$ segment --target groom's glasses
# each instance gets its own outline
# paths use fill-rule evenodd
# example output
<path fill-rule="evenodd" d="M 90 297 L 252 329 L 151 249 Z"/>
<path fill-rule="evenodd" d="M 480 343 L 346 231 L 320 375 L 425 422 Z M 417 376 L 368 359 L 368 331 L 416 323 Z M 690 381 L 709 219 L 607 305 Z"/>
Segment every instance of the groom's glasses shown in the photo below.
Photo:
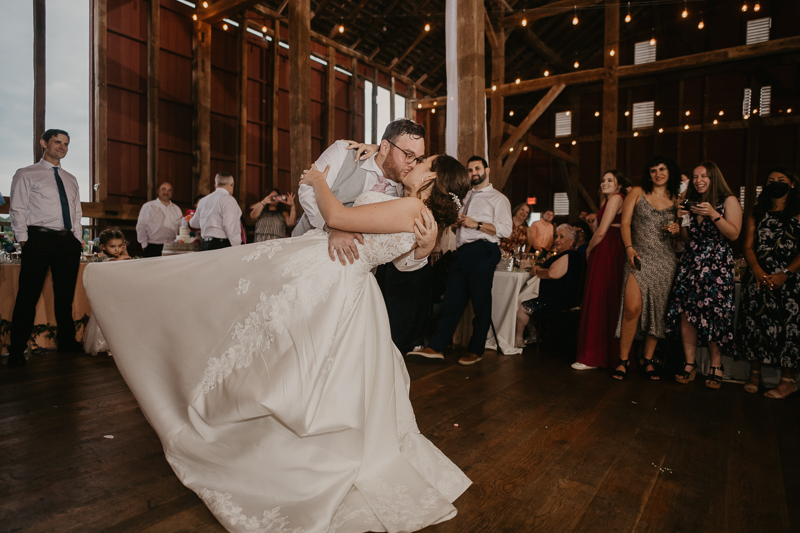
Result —
<path fill-rule="evenodd" d="M 424 156 L 418 157 L 412 152 L 409 152 L 401 148 L 391 141 L 388 140 L 386 141 L 403 153 L 405 157 L 405 162 L 408 163 L 416 162 L 416 164 L 422 164 L 425 160 Z"/>

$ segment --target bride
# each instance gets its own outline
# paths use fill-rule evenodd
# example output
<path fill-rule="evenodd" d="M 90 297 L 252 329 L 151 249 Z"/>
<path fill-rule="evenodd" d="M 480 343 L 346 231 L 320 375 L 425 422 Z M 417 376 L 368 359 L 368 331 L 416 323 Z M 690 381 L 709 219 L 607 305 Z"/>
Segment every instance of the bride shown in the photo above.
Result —
<path fill-rule="evenodd" d="M 418 431 L 408 394 L 409 380 L 401 354 L 392 343 L 385 305 L 370 269 L 415 249 L 415 218 L 427 207 L 440 228 L 455 223 L 459 206 L 469 187 L 467 171 L 453 158 L 442 155 L 428 158 L 404 178 L 408 197 L 398 200 L 373 191 L 363 193 L 352 208 L 344 208 L 328 189 L 324 173 L 312 167 L 301 181 L 313 187 L 321 213 L 330 227 L 365 234 L 356 264 L 344 266 L 329 259 L 326 232 L 317 229 L 303 236 L 168 258 L 90 265 L 83 274 L 86 291 L 119 369 L 162 442 L 167 459 L 182 483 L 194 490 L 228 531 L 276 533 L 415 531 L 455 516 L 453 502 L 471 483 L 467 477 Z"/>

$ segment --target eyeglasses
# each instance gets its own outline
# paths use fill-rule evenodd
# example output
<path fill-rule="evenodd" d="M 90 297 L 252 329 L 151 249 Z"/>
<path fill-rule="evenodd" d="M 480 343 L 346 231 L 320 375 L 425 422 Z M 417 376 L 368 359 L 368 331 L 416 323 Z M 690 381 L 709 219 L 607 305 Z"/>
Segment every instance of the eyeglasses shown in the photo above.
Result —
<path fill-rule="evenodd" d="M 404 154 L 405 158 L 405 162 L 408 163 L 416 162 L 416 164 L 422 164 L 425 160 L 424 156 L 418 157 L 412 152 L 409 152 L 401 148 L 391 141 L 388 140 L 386 141 L 399 150 Z"/>

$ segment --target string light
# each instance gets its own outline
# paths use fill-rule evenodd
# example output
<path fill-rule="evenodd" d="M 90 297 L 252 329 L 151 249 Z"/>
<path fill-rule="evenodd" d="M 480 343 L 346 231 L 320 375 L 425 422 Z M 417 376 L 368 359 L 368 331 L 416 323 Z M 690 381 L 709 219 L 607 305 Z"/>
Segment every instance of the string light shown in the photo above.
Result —
<path fill-rule="evenodd" d="M 514 150 L 514 149 L 512 146 L 510 149 L 509 147 L 509 152 L 513 152 Z"/>
<path fill-rule="evenodd" d="M 655 115 L 658 116 L 662 115 L 661 114 L 660 110 L 658 111 L 656 111 Z"/>
<path fill-rule="evenodd" d="M 756 114 L 758 113 L 758 109 L 756 108 L 757 109 L 753 109 L 753 113 Z"/>
<path fill-rule="evenodd" d="M 577 144 L 577 141 L 575 140 L 573 140 L 572 143 L 573 146 Z"/>
<path fill-rule="evenodd" d="M 757 1 L 754 6 L 754 11 L 760 11 L 761 6 L 760 5 Z"/>
<path fill-rule="evenodd" d="M 579 24 L 579 19 L 577 15 L 577 6 L 575 6 L 574 11 L 574 16 L 572 20 L 572 24 L 575 26 Z"/>
<path fill-rule="evenodd" d="M 663 128 L 659 128 L 658 132 L 661 133 L 663 133 L 664 129 L 663 131 Z"/>
<path fill-rule="evenodd" d="M 686 18 L 688 17 L 688 12 L 686 4 L 686 2 L 684 2 L 684 9 L 682 13 L 681 12 L 681 17 L 685 19 Z"/>
<path fill-rule="evenodd" d="M 612 49 L 609 52 L 609 54 L 612 58 L 615 54 L 615 51 L 616 50 Z"/>
<path fill-rule="evenodd" d="M 685 116 L 690 116 L 690 112 L 691 113 L 688 109 L 685 113 Z"/>
<path fill-rule="evenodd" d="M 429 32 L 431 28 L 430 24 L 428 23 L 426 23 L 424 27 L 424 30 L 427 32 Z"/>
<path fill-rule="evenodd" d="M 579 68 L 579 62 L 577 61 L 575 61 L 573 65 L 575 69 Z"/>
<path fill-rule="evenodd" d="M 653 36 L 650 41 L 650 45 L 653 46 L 656 44 L 656 40 Z"/>
<path fill-rule="evenodd" d="M 597 111 L 594 113 L 595 117 L 599 117 L 600 116 L 600 112 L 598 111 Z"/>
<path fill-rule="evenodd" d="M 718 124 L 718 120 L 716 118 L 714 121 L 713 119 L 713 124 L 716 125 Z"/>
<path fill-rule="evenodd" d="M 262 30 L 261 28 L 262 33 L 266 34 L 268 30 L 266 26 L 262 26 Z"/>
<path fill-rule="evenodd" d="M 228 30 L 228 26 L 227 23 L 224 23 L 223 26 L 223 30 L 227 31 Z"/>
<path fill-rule="evenodd" d="M 496 91 L 497 90 L 497 86 L 495 85 L 492 86 L 492 91 Z"/>
<path fill-rule="evenodd" d="M 560 143 L 555 143 L 555 147 L 558 148 L 560 147 Z"/>
<path fill-rule="evenodd" d="M 345 30 L 344 26 L 340 24 L 338 28 L 339 33 L 342 34 L 343 34 Z"/>
<path fill-rule="evenodd" d="M 208 2 L 206 1 L 204 1 L 202 5 L 203 7 L 204 8 L 208 8 Z"/>
<path fill-rule="evenodd" d="M 748 6 L 746 2 L 744 2 L 741 8 L 742 11 L 745 12 L 748 10 Z"/>
<path fill-rule="evenodd" d="M 636 137 L 638 137 L 639 133 L 638 132 L 634 132 L 633 136 Z"/>
<path fill-rule="evenodd" d="M 704 22 L 701 18 L 701 20 L 698 24 L 698 29 L 703 29 L 704 27 Z"/>
<path fill-rule="evenodd" d="M 684 129 L 687 130 L 689 129 L 689 125 L 688 124 L 684 126 Z"/>
<path fill-rule="evenodd" d="M 432 108 L 431 111 L 431 113 L 435 114 L 436 113 L 436 109 L 434 108 Z"/>
<path fill-rule="evenodd" d="M 517 78 L 515 81 L 516 84 L 520 84 L 521 80 L 520 78 Z"/>
<path fill-rule="evenodd" d="M 196 21 L 198 20 L 197 14 L 193 14 L 192 17 L 193 20 Z"/>
<path fill-rule="evenodd" d="M 719 111 L 719 116 L 724 116 L 724 111 L 722 110 Z"/>
<path fill-rule="evenodd" d="M 570 111 L 566 111 L 565 114 L 566 116 L 570 116 Z"/>
<path fill-rule="evenodd" d="M 626 110 L 624 114 L 626 117 L 630 115 L 630 112 Z"/>
<path fill-rule="evenodd" d="M 788 113 L 792 113 L 792 109 L 790 108 L 788 108 L 786 112 Z"/>
<path fill-rule="evenodd" d="M 630 2 L 629 0 L 628 5 L 627 14 L 624 20 L 625 20 L 626 23 L 630 23 L 632 19 L 630 12 Z"/>
<path fill-rule="evenodd" d="M 527 145 L 526 147 L 525 145 L 523 148 L 523 151 L 527 151 L 528 149 Z"/>
<path fill-rule="evenodd" d="M 521 23 L 521 24 L 523 27 L 527 26 L 527 19 L 525 18 L 524 17 Z"/>
<path fill-rule="evenodd" d="M 509 116 L 514 116 L 514 111 L 512 110 L 513 111 L 509 111 Z"/>
<path fill-rule="evenodd" d="M 422 108 L 422 104 L 420 103 L 418 103 L 418 108 L 420 109 Z"/>
<path fill-rule="evenodd" d="M 749 117 L 749 114 L 745 115 L 742 117 L 746 120 L 749 119 L 750 115 Z"/>
<path fill-rule="evenodd" d="M 543 74 L 546 77 L 548 77 L 550 73 L 549 74 L 549 70 L 545 70 Z"/>

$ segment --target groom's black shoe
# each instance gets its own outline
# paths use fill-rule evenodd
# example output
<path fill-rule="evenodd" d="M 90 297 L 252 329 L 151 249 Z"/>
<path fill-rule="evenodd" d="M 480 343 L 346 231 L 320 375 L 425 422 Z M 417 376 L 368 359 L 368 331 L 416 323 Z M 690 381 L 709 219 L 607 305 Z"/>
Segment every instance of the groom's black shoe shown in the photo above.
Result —
<path fill-rule="evenodd" d="M 7 366 L 10 368 L 17 368 L 26 366 L 27 362 L 24 354 L 9 354 L 8 359 Z"/>

